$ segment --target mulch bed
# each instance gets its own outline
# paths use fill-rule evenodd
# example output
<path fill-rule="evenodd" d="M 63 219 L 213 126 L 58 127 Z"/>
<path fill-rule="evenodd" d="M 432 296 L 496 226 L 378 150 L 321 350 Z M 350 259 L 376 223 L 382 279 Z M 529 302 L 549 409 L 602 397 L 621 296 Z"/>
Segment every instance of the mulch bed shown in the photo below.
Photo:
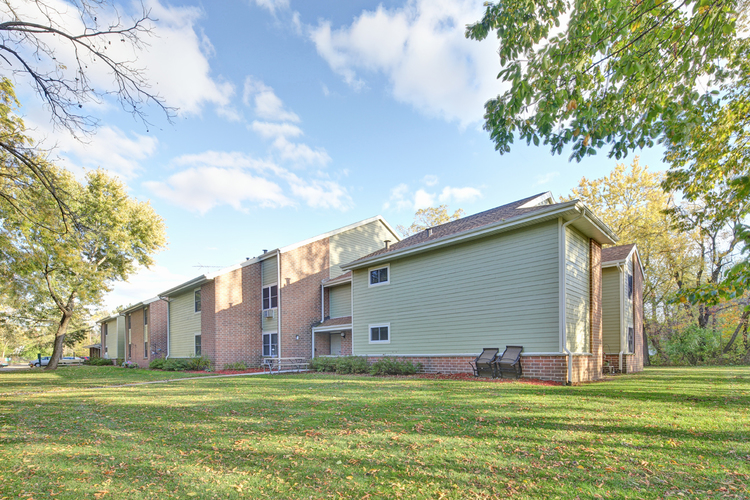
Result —
<path fill-rule="evenodd" d="M 264 372 L 263 368 L 250 368 L 243 370 L 218 370 L 210 372 L 211 374 L 220 375 L 231 375 L 236 374 L 255 373 Z M 204 371 L 187 371 L 184 373 L 207 373 Z"/>

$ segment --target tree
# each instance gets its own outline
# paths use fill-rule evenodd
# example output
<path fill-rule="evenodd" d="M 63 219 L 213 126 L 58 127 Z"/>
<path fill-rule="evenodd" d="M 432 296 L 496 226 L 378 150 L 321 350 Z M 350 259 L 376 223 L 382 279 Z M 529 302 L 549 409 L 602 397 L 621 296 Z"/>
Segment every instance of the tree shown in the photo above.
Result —
<path fill-rule="evenodd" d="M 9 208 L 7 204 L 0 204 L 0 217 L 3 221 L 5 242 L 0 246 L 1 267 L 0 271 L 9 282 L 20 301 L 33 305 L 38 311 L 56 307 L 60 318 L 55 330 L 53 354 L 47 369 L 54 370 L 61 355 L 69 325 L 89 307 L 98 303 L 115 281 L 127 279 L 138 265 L 148 266 L 152 263 L 151 254 L 164 246 L 165 234 L 163 221 L 155 213 L 150 205 L 130 198 L 124 185 L 101 170 L 89 172 L 84 183 L 80 183 L 68 172 L 47 164 L 45 168 L 56 175 L 66 194 L 64 201 L 77 216 L 77 224 L 66 231 L 55 200 L 43 186 L 33 183 L 26 199 L 34 203 L 34 212 L 47 221 L 47 227 L 40 227 Z"/>
<path fill-rule="evenodd" d="M 458 209 L 450 216 L 447 210 L 448 206 L 444 204 L 437 207 L 430 207 L 417 210 L 414 217 L 414 221 L 408 228 L 402 225 L 398 225 L 397 228 L 403 237 L 407 237 L 429 228 L 461 218 L 465 213 L 462 209 Z"/>
<path fill-rule="evenodd" d="M 498 78 L 508 84 L 508 90 L 485 104 L 485 129 L 489 131 L 498 151 L 507 153 L 516 136 L 536 145 L 541 142 L 557 154 L 570 145 L 572 158 L 579 160 L 609 145 L 609 155 L 619 159 L 636 148 L 651 146 L 657 141 L 665 143 L 682 142 L 694 128 L 706 120 L 704 111 L 718 106 L 720 96 L 712 92 L 719 85 L 746 82 L 749 75 L 741 68 L 748 41 L 737 36 L 737 22 L 745 13 L 748 2 L 733 0 L 684 0 L 680 2 L 603 0 L 599 1 L 531 0 L 527 2 L 502 2 L 488 4 L 482 20 L 467 27 L 466 37 L 482 41 L 494 30 L 500 42 L 499 53 L 501 69 Z"/>
<path fill-rule="evenodd" d="M 93 133 L 98 123 L 97 119 L 88 113 L 88 104 L 114 97 L 126 111 L 148 125 L 145 109 L 148 104 L 156 104 L 170 120 L 174 110 L 167 107 L 159 96 L 151 91 L 142 69 L 132 59 L 134 51 L 143 47 L 143 38 L 151 34 L 153 20 L 149 16 L 149 12 L 142 4 L 140 15 L 125 23 L 116 8 L 106 0 L 73 0 L 69 2 L 0 0 L 0 69 L 17 82 L 28 82 L 45 105 L 55 126 L 66 129 L 74 135 Z M 0 148 L 4 162 L 2 176 L 13 182 L 28 183 L 31 179 L 45 188 L 56 201 L 61 215 L 75 219 L 75 215 L 65 203 L 57 181 L 48 169 L 39 150 L 27 140 L 18 137 L 18 123 L 7 122 L 7 112 L 3 118 Z M 15 100 L 10 79 L 4 78 L 0 84 L 3 104 L 12 107 Z M 21 199 L 12 208 L 29 213 Z M 8 198 L 4 183 L 0 184 L 0 197 Z"/>
<path fill-rule="evenodd" d="M 592 180 L 582 178 L 568 197 L 561 197 L 562 201 L 579 199 L 592 209 L 620 238 L 621 243 L 637 243 L 645 274 L 643 298 L 645 307 L 645 318 L 649 326 L 648 339 L 644 339 L 644 351 L 649 343 L 660 352 L 661 346 L 655 325 L 670 314 L 670 299 L 677 290 L 679 278 L 690 275 L 697 266 L 698 260 L 691 235 L 676 229 L 670 216 L 666 211 L 675 204 L 673 198 L 661 189 L 664 173 L 649 171 L 648 166 L 642 166 L 637 156 L 630 165 L 619 164 L 606 176 Z"/>

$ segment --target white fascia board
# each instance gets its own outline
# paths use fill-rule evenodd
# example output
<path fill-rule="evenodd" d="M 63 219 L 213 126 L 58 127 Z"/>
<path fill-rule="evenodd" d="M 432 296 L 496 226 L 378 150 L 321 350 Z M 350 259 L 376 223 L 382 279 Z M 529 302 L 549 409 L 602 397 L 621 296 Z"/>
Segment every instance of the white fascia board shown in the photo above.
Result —
<path fill-rule="evenodd" d="M 116 319 L 119 315 L 120 317 L 120 313 L 116 313 L 118 314 L 114 314 L 102 319 L 96 321 L 97 324 L 102 324 L 109 321 Z"/>
<path fill-rule="evenodd" d="M 357 222 L 317 236 L 283 247 L 278 250 L 281 254 L 325 238 L 327 238 L 372 222 L 381 221 L 399 242 L 401 239 L 389 224 L 384 220 L 382 216 L 378 215 L 373 217 Z"/>
<path fill-rule="evenodd" d="M 325 288 L 329 288 L 334 287 L 339 285 L 348 284 L 352 282 L 352 279 L 350 275 L 348 278 L 344 279 L 338 280 L 332 283 L 329 283 L 323 282 L 322 285 Z"/>
<path fill-rule="evenodd" d="M 560 216 L 564 216 L 567 212 L 571 212 L 571 216 L 579 215 L 580 211 L 579 201 L 573 201 L 548 208 L 524 216 L 514 217 L 508 221 L 503 220 L 496 223 L 469 230 L 432 241 L 429 241 L 378 255 L 365 260 L 361 260 L 340 266 L 345 270 L 351 270 L 366 267 L 376 263 L 382 262 L 412 254 L 452 244 L 466 240 L 470 240 L 510 230 L 538 220 L 540 222 L 545 219 L 553 219 Z"/>
<path fill-rule="evenodd" d="M 252 260 L 256 262 L 260 262 L 268 259 L 269 258 L 279 255 L 280 251 L 280 249 L 276 249 L 268 251 Z M 249 263 L 245 263 L 244 265 L 249 265 Z"/>
<path fill-rule="evenodd" d="M 542 204 L 548 200 L 551 200 L 551 203 L 554 204 L 556 203 L 551 191 L 547 191 L 541 195 L 518 207 L 518 209 L 529 208 L 537 206 Z"/>
<path fill-rule="evenodd" d="M 324 327 L 313 327 L 312 329 L 313 333 L 323 333 L 331 331 L 352 330 L 352 324 L 342 324 L 344 325 L 339 325 Z"/>
<path fill-rule="evenodd" d="M 120 314 L 125 314 L 129 312 L 131 312 L 148 305 L 161 299 L 157 296 L 140 302 L 123 310 Z"/>

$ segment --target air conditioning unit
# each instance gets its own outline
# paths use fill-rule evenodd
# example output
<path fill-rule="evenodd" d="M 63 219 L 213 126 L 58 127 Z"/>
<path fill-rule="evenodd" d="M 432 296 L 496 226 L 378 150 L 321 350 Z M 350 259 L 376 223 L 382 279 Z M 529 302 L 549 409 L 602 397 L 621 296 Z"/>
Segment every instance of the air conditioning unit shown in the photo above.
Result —
<path fill-rule="evenodd" d="M 266 318 L 274 318 L 275 312 L 275 310 L 273 309 L 263 310 L 263 317 Z"/>

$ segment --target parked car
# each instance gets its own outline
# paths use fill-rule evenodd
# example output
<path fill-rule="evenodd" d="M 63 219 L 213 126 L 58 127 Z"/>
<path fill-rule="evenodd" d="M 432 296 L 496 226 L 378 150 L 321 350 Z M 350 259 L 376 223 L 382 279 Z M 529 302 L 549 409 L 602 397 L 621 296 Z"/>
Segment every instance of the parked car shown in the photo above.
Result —
<path fill-rule="evenodd" d="M 62 357 L 57 364 L 63 365 L 83 364 L 83 359 L 79 357 L 71 356 L 66 357 Z M 33 360 L 29 362 L 29 366 L 34 367 L 47 366 L 51 357 L 49 356 L 42 356 L 41 359 L 41 366 L 39 360 Z"/>

